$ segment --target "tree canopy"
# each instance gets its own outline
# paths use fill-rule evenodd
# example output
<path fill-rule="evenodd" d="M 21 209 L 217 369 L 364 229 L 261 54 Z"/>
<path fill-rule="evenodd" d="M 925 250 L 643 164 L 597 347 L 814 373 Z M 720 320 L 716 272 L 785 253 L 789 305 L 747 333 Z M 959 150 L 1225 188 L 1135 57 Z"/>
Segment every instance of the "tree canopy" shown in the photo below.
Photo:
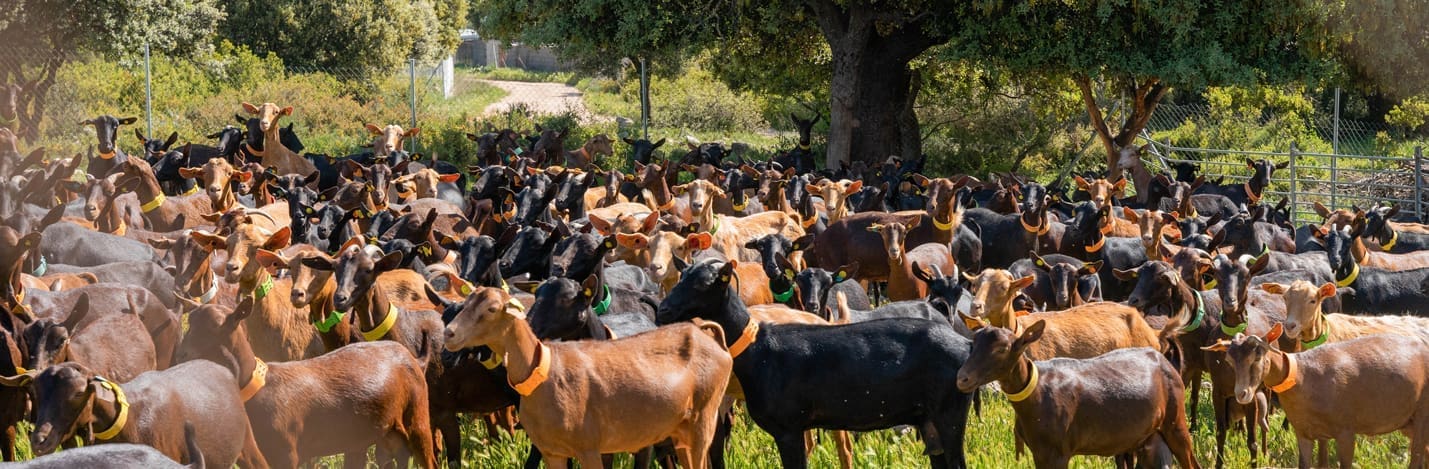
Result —
<path fill-rule="evenodd" d="M 1101 0 L 1076 0 L 1032 3 L 990 0 L 959 4 L 947 15 L 951 39 L 945 51 L 947 58 L 976 61 L 1020 74 L 1051 74 L 1071 77 L 1080 91 L 1092 125 L 1106 151 L 1109 177 L 1121 177 L 1118 161 L 1144 127 L 1170 87 L 1198 88 L 1226 84 L 1276 83 L 1303 79 L 1323 73 L 1332 64 L 1324 10 L 1316 3 L 1299 0 L 1218 3 L 1183 0 L 1156 2 L 1113 2 Z M 1094 90 L 1094 82 L 1105 83 L 1129 101 L 1125 120 L 1116 129 L 1106 123 Z"/>
<path fill-rule="evenodd" d="M 271 53 L 278 55 L 290 67 L 324 69 L 362 75 L 388 72 L 401 66 L 414 56 L 422 61 L 444 58 L 460 43 L 459 30 L 466 24 L 468 0 L 235 0 L 223 3 L 230 19 L 223 23 L 221 34 L 237 43 L 247 46 L 260 55 Z"/>

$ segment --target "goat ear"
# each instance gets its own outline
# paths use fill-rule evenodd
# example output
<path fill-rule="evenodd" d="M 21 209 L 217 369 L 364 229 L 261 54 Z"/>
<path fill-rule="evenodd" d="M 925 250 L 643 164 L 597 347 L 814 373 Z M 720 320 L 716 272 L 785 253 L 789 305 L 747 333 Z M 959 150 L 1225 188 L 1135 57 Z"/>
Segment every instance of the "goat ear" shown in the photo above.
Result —
<path fill-rule="evenodd" d="M 1117 269 L 1113 268 L 1113 273 L 1116 278 L 1123 281 L 1132 281 L 1138 277 L 1138 270 L 1134 268 L 1130 269 Z"/>
<path fill-rule="evenodd" d="M 254 257 L 260 264 L 264 268 L 271 274 L 275 273 L 277 269 L 287 266 L 290 260 L 275 252 L 264 249 L 259 249 Z"/>
<path fill-rule="evenodd" d="M 1226 351 L 1228 346 L 1230 343 L 1224 340 L 1218 340 L 1217 342 L 1209 346 L 1201 347 L 1201 350 L 1206 351 L 1218 352 L 1222 352 Z"/>
<path fill-rule="evenodd" d="M 1016 341 L 1014 345 L 1015 348 L 1024 348 L 1035 342 L 1041 338 L 1045 329 L 1045 320 L 1039 320 L 1024 329 L 1021 335 Z"/>
<path fill-rule="evenodd" d="M 27 387 L 35 377 L 39 374 L 40 370 L 30 370 L 22 374 L 6 377 L 0 377 L 0 385 L 8 387 Z"/>
<path fill-rule="evenodd" d="M 1332 283 L 1326 282 L 1318 289 L 1317 293 L 1318 299 L 1323 299 L 1335 296 L 1337 294 L 1337 290 L 1336 286 Z"/>
<path fill-rule="evenodd" d="M 855 261 L 851 263 L 841 267 L 834 274 L 833 278 L 835 283 L 841 283 L 854 277 L 859 269 L 859 263 Z"/>
<path fill-rule="evenodd" d="M 811 234 L 800 237 L 793 241 L 791 246 L 791 251 L 797 251 L 809 249 L 814 244 L 815 236 Z"/>
<path fill-rule="evenodd" d="M 631 249 L 645 249 L 649 244 L 649 238 L 643 234 L 638 233 L 632 234 L 619 233 L 615 235 L 618 245 Z"/>
<path fill-rule="evenodd" d="M 582 287 L 580 294 L 588 300 L 593 299 L 595 295 L 596 289 L 600 287 L 600 280 L 595 274 L 591 274 L 581 283 Z"/>
<path fill-rule="evenodd" d="M 735 271 L 738 266 L 738 260 L 730 260 L 723 265 L 718 271 L 718 281 L 727 285 L 732 280 L 735 274 Z"/>
<path fill-rule="evenodd" d="M 1011 282 L 1010 287 L 1011 291 L 1019 291 L 1031 285 L 1036 277 L 1030 275 L 1015 280 Z"/>
<path fill-rule="evenodd" d="M 712 245 L 712 236 L 706 232 L 702 232 L 687 236 L 686 243 L 687 246 L 697 250 L 704 250 L 709 249 Z"/>
<path fill-rule="evenodd" d="M 1035 266 L 1043 270 L 1050 270 L 1050 265 L 1039 255 L 1034 251 L 1029 251 L 1029 256 L 1033 262 Z"/>
<path fill-rule="evenodd" d="M 976 331 L 987 326 L 986 322 L 978 318 L 970 316 L 960 311 L 957 314 L 969 330 Z"/>
<path fill-rule="evenodd" d="M 1078 175 L 1079 176 L 1073 176 L 1078 188 L 1083 191 L 1088 191 L 1090 184 L 1082 176 Z"/>
<path fill-rule="evenodd" d="M 1124 219 L 1133 223 L 1139 223 L 1139 218 L 1136 213 L 1134 209 L 1128 207 L 1122 206 L 1123 212 L 1122 214 Z"/>
<path fill-rule="evenodd" d="M 90 312 L 90 299 L 88 293 L 86 292 L 80 295 L 75 304 L 70 314 L 60 325 L 69 330 L 72 335 L 76 331 L 76 328 L 79 324 Z"/>
<path fill-rule="evenodd" d="M 268 239 L 263 245 L 262 248 L 274 251 L 282 249 L 288 246 L 291 239 L 291 226 L 284 226 L 277 231 L 272 235 Z"/>
<path fill-rule="evenodd" d="M 924 269 L 917 261 L 912 261 L 912 272 L 914 277 L 926 283 L 931 283 L 935 280 L 930 272 Z"/>
<path fill-rule="evenodd" d="M 401 262 L 403 257 L 403 253 L 394 251 L 383 256 L 374 266 L 374 270 L 378 272 L 384 272 L 394 270 L 401 266 Z"/>
<path fill-rule="evenodd" d="M 610 222 L 598 216 L 590 216 L 588 219 L 589 225 L 602 235 L 608 235 L 613 233 L 613 226 Z"/>

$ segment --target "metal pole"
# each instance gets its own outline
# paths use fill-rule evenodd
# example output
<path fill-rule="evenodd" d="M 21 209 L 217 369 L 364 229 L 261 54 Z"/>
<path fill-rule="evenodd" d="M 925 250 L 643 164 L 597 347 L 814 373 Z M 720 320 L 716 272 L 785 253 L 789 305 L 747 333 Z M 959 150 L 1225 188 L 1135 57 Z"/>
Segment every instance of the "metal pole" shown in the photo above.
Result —
<path fill-rule="evenodd" d="M 415 89 L 415 65 L 416 59 L 413 57 L 409 59 L 409 91 L 411 102 L 411 119 L 410 128 L 417 128 L 417 101 Z M 416 152 L 416 137 L 412 138 L 411 151 Z"/>
<path fill-rule="evenodd" d="M 1416 217 L 1419 221 L 1423 222 L 1423 199 L 1422 195 L 1423 189 L 1422 163 L 1423 159 L 1423 146 L 1416 146 L 1415 150 L 1414 165 L 1415 204 L 1415 211 Z"/>
<path fill-rule="evenodd" d="M 148 138 L 153 138 L 152 105 L 152 88 L 150 58 L 150 47 L 147 41 L 144 45 L 144 65 L 146 98 L 145 103 L 146 122 L 147 130 L 146 134 Z"/>
<path fill-rule="evenodd" d="M 1332 145 L 1332 154 L 1339 154 L 1339 137 L 1341 97 L 1341 88 L 1337 87 L 1335 90 L 1335 103 L 1333 124 Z"/>
<path fill-rule="evenodd" d="M 649 89 L 649 80 L 646 59 L 642 57 L 639 62 L 640 72 L 641 118 L 642 131 L 643 139 L 649 140 L 648 130 L 650 110 Z"/>
<path fill-rule="evenodd" d="M 1297 162 L 1299 151 L 1296 142 L 1290 142 L 1288 168 L 1290 172 L 1290 192 L 1289 196 L 1290 200 L 1290 218 L 1298 222 L 1298 185 Z"/>

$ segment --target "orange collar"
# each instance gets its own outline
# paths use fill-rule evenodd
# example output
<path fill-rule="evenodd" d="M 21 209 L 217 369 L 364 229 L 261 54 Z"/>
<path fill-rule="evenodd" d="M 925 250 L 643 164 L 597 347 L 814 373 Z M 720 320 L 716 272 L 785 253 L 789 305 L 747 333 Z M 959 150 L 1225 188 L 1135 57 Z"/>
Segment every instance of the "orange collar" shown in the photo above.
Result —
<path fill-rule="evenodd" d="M 740 336 L 729 348 L 731 358 L 736 358 L 746 350 L 749 346 L 753 344 L 757 336 L 760 327 L 757 321 L 750 319 Z"/>
<path fill-rule="evenodd" d="M 1103 235 L 1095 244 L 1091 245 L 1085 247 L 1086 252 L 1091 253 L 1095 253 L 1100 251 L 1103 247 L 1105 243 L 1107 238 Z"/>
<path fill-rule="evenodd" d="M 1244 189 L 1251 205 L 1255 205 L 1259 203 L 1262 198 L 1262 195 L 1255 194 L 1250 185 L 1248 181 L 1244 183 Z"/>
<path fill-rule="evenodd" d="M 116 155 L 117 149 L 116 152 L 104 153 L 99 153 L 97 156 L 101 159 L 108 160 L 113 159 Z"/>
<path fill-rule="evenodd" d="M 1047 223 L 1047 219 L 1043 219 L 1039 226 L 1029 224 L 1019 216 L 1019 221 L 1026 232 L 1034 233 L 1040 236 L 1047 234 L 1050 230 L 1050 223 Z"/>
<path fill-rule="evenodd" d="M 810 228 L 816 224 L 819 221 L 817 213 L 806 220 L 802 221 L 802 226 L 806 229 Z"/>
<path fill-rule="evenodd" d="M 1104 235 L 1109 235 L 1113 232 L 1114 228 L 1114 222 L 1109 220 L 1107 224 L 1099 227 L 1099 231 Z"/>
<path fill-rule="evenodd" d="M 1287 374 L 1283 381 L 1277 385 L 1269 386 L 1270 390 L 1276 393 L 1282 393 L 1294 387 L 1298 382 L 1298 364 L 1294 354 L 1288 353 L 1284 353 L 1287 360 Z"/>
<path fill-rule="evenodd" d="M 118 227 L 112 232 L 110 234 L 121 237 L 125 236 L 127 232 L 127 223 L 122 219 L 120 219 Z"/>
<path fill-rule="evenodd" d="M 245 142 L 244 145 L 245 150 L 250 154 L 257 157 L 262 157 L 264 152 L 259 150 L 254 149 L 251 145 Z"/>
<path fill-rule="evenodd" d="M 522 396 L 529 396 L 542 384 L 546 381 L 549 375 L 551 363 L 551 352 L 548 346 L 544 344 L 539 344 L 536 356 L 536 364 L 531 373 L 526 379 L 519 383 L 510 383 L 509 378 L 509 368 L 508 371 L 508 383 L 516 392 Z M 504 362 L 510 363 L 509 359 Z"/>
<path fill-rule="evenodd" d="M 676 203 L 676 198 L 673 197 L 672 196 L 668 202 L 656 208 L 657 212 L 658 211 L 664 212 L 673 209 Z"/>
<path fill-rule="evenodd" d="M 249 400 L 266 385 L 266 376 L 268 372 L 268 365 L 263 360 L 255 358 L 256 364 L 251 376 L 250 381 L 240 391 L 240 397 L 245 403 Z"/>

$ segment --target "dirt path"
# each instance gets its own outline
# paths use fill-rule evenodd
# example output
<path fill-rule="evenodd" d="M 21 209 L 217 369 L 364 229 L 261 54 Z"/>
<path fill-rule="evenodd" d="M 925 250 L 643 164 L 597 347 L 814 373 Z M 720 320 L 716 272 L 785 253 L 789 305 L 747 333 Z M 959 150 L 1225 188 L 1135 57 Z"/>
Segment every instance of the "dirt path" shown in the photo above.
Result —
<path fill-rule="evenodd" d="M 508 93 L 503 99 L 486 107 L 483 114 L 495 114 L 504 112 L 517 104 L 524 104 L 532 111 L 539 114 L 557 114 L 572 110 L 585 121 L 592 117 L 584 105 L 581 92 L 575 88 L 561 83 L 543 83 L 485 80 L 480 81 L 501 88 Z"/>

